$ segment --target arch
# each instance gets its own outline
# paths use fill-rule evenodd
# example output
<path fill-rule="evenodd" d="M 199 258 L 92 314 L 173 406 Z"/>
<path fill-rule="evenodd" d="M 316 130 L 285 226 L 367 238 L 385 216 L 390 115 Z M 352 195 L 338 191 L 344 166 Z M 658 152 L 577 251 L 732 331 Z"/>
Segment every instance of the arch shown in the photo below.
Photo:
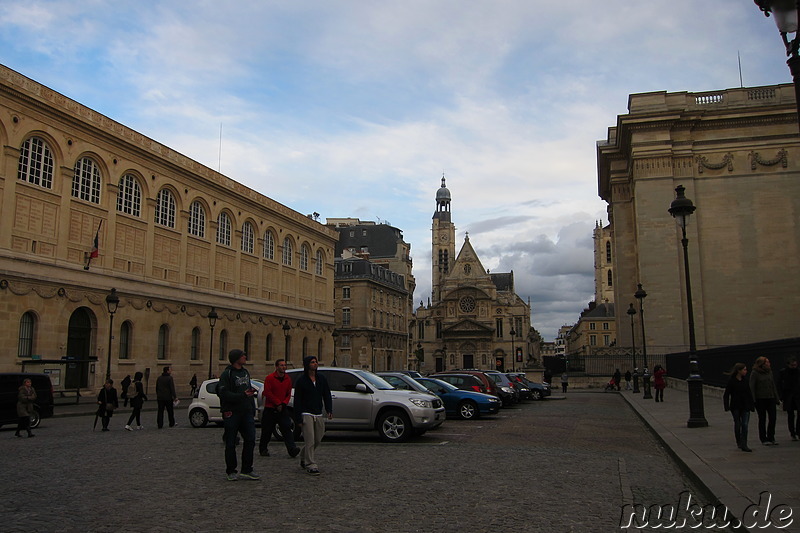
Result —
<path fill-rule="evenodd" d="M 190 203 L 189 210 L 189 214 L 187 224 L 187 230 L 190 235 L 200 238 L 205 238 L 206 228 L 207 212 L 203 202 L 197 199 L 196 199 Z"/>
<path fill-rule="evenodd" d="M 320 248 L 318 248 L 315 255 L 315 274 L 319 276 L 324 275 L 325 255 L 324 251 Z"/>
<path fill-rule="evenodd" d="M 131 353 L 130 351 L 132 339 L 132 324 L 130 320 L 125 320 L 120 326 L 120 331 L 118 357 L 120 359 L 129 359 Z"/>
<path fill-rule="evenodd" d="M 605 245 L 606 251 L 606 261 L 607 263 L 611 263 L 612 257 L 611 243 L 610 241 L 606 241 Z"/>
<path fill-rule="evenodd" d="M 168 324 L 162 324 L 159 329 L 158 333 L 157 354 L 157 360 L 164 360 L 169 358 L 169 336 L 170 332 Z"/>
<path fill-rule="evenodd" d="M 292 239 L 288 236 L 286 236 L 283 241 L 282 250 L 282 263 L 287 266 L 293 266 L 293 253 L 294 245 Z"/>
<path fill-rule="evenodd" d="M 122 213 L 137 217 L 141 217 L 142 194 L 142 189 L 140 184 L 141 178 L 136 174 L 129 172 L 123 174 L 118 183 L 117 203 L 116 210 Z"/>
<path fill-rule="evenodd" d="M 100 204 L 101 186 L 103 179 L 103 175 L 97 157 L 92 154 L 84 154 L 77 158 L 74 167 L 74 171 L 71 190 L 71 197 L 96 204 Z"/>
<path fill-rule="evenodd" d="M 93 324 L 97 321 L 92 311 L 85 307 L 79 307 L 72 312 L 69 319 L 66 358 L 76 360 L 75 363 L 67 365 L 64 385 L 64 389 L 71 389 L 84 388 L 88 386 L 88 379 L 89 363 L 92 356 L 95 341 Z"/>
<path fill-rule="evenodd" d="M 271 333 L 266 335 L 265 344 L 265 361 L 272 361 L 272 353 L 273 351 L 272 346 L 273 338 Z"/>
<path fill-rule="evenodd" d="M 308 337 L 304 336 L 302 342 L 302 359 L 304 359 L 309 355 L 308 352 Z"/>
<path fill-rule="evenodd" d="M 232 219 L 229 211 L 226 209 L 221 211 L 217 218 L 217 229 L 216 242 L 225 246 L 231 246 L 232 223 Z"/>
<path fill-rule="evenodd" d="M 612 269 L 608 269 L 607 274 L 607 284 L 609 287 L 613 286 L 613 282 Z"/>
<path fill-rule="evenodd" d="M 34 134 L 27 137 L 20 147 L 20 155 L 18 161 L 18 170 L 17 175 L 18 179 L 48 189 L 52 189 L 55 172 L 55 158 L 50 143 L 42 137 Z"/>
<path fill-rule="evenodd" d="M 317 343 L 317 357 L 319 358 L 323 357 L 323 350 L 324 344 L 322 339 L 319 339 Z"/>
<path fill-rule="evenodd" d="M 219 339 L 218 348 L 219 360 L 223 361 L 227 360 L 227 351 L 228 337 L 228 333 L 226 329 L 222 329 L 219 333 Z"/>
<path fill-rule="evenodd" d="M 241 236 L 241 250 L 246 253 L 252 254 L 254 251 L 255 233 L 253 224 L 250 220 L 246 220 L 242 225 Z"/>
<path fill-rule="evenodd" d="M 275 235 L 271 229 L 267 229 L 264 234 L 263 247 L 263 258 L 269 260 L 275 260 Z"/>
<path fill-rule="evenodd" d="M 170 228 L 175 228 L 175 220 L 177 208 L 177 204 L 173 190 L 168 187 L 162 187 L 156 195 L 156 201 L 154 217 L 155 224 Z"/>
<path fill-rule="evenodd" d="M 245 333 L 243 341 L 244 342 L 243 347 L 244 352 L 249 355 L 251 354 L 251 344 L 252 336 L 250 332 L 249 331 Z"/>
<path fill-rule="evenodd" d="M 196 361 L 200 359 L 199 354 L 200 341 L 201 333 L 200 328 L 196 326 L 192 330 L 191 337 L 190 360 Z"/>
<path fill-rule="evenodd" d="M 303 243 L 300 248 L 300 270 L 308 271 L 309 267 L 310 250 L 309 246 L 305 243 Z"/>
<path fill-rule="evenodd" d="M 36 315 L 31 311 L 27 311 L 20 316 L 18 342 L 18 357 L 31 357 L 34 353 L 34 344 L 38 323 Z"/>

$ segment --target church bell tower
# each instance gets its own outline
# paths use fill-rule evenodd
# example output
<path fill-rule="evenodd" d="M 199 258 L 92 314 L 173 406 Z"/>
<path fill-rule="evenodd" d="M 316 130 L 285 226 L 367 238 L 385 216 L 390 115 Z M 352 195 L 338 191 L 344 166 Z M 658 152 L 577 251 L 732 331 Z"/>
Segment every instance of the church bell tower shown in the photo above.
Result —
<path fill-rule="evenodd" d="M 446 186 L 445 178 L 443 175 L 440 187 L 436 194 L 436 210 L 432 218 L 432 304 L 437 304 L 441 299 L 441 288 L 444 280 L 449 275 L 452 265 L 455 261 L 455 227 L 451 220 L 450 206 L 451 195 Z"/>

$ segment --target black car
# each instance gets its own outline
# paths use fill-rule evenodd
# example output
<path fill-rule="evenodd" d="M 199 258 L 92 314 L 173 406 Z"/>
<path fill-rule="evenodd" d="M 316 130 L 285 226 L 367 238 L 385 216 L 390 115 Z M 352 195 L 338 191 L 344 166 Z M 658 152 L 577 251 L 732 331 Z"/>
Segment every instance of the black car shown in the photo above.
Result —
<path fill-rule="evenodd" d="M 39 425 L 41 418 L 47 418 L 53 416 L 53 388 L 49 376 L 45 374 L 31 373 L 0 373 L 0 426 L 10 424 L 16 424 L 19 419 L 16 408 L 19 388 L 25 379 L 30 379 L 37 396 L 30 422 L 30 427 L 34 428 Z"/>

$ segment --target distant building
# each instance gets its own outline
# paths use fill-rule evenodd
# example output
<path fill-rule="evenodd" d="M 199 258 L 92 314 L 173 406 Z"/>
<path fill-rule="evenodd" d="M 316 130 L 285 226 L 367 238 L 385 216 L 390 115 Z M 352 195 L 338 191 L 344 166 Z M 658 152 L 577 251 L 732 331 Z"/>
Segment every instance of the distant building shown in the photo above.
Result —
<path fill-rule="evenodd" d="M 450 211 L 451 195 L 444 178 L 436 194 L 436 208 L 432 223 L 432 294 L 427 306 L 422 301 L 416 311 L 416 326 L 413 333 L 413 342 L 424 370 L 431 371 L 460 368 L 499 369 L 506 370 L 521 369 L 539 359 L 540 335 L 531 327 L 530 306 L 515 293 L 513 273 L 490 273 L 483 267 L 467 235 L 460 250 L 456 256 L 455 230 Z"/>
<path fill-rule="evenodd" d="M 612 303 L 615 301 L 614 297 L 613 274 L 612 229 L 610 224 L 605 227 L 598 221 L 593 232 L 594 254 L 595 302 L 600 303 Z"/>
<path fill-rule="evenodd" d="M 626 310 L 640 282 L 647 294 L 644 304 L 648 350 L 662 352 L 685 351 L 690 346 L 681 230 L 667 211 L 680 184 L 697 209 L 688 221 L 687 234 L 697 349 L 797 337 L 796 307 L 800 297 L 800 145 L 794 87 L 790 84 L 695 93 L 663 91 L 629 95 L 627 114 L 617 116 L 616 125 L 609 128 L 607 138 L 597 143 L 599 196 L 608 203 L 612 248 L 614 302 Z M 627 315 L 616 316 L 619 346 L 632 346 Z"/>
<path fill-rule="evenodd" d="M 577 323 L 571 327 L 567 335 L 566 355 L 592 355 L 600 348 L 614 347 L 616 340 L 615 307 L 614 303 L 602 303 L 590 302 L 589 307 L 582 312 Z"/>

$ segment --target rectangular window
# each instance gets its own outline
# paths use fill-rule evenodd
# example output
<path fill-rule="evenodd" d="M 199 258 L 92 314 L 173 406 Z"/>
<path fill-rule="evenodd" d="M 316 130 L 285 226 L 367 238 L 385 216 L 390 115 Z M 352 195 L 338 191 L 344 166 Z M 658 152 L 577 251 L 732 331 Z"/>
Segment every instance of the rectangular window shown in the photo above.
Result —
<path fill-rule="evenodd" d="M 497 318 L 496 321 L 496 337 L 501 338 L 503 337 L 503 319 L 501 318 Z"/>
<path fill-rule="evenodd" d="M 345 326 L 349 326 L 351 323 L 351 312 L 350 308 L 343 308 L 342 311 L 342 325 Z"/>
<path fill-rule="evenodd" d="M 603 330 L 608 330 L 609 328 L 609 324 L 608 322 L 604 322 L 603 325 Z"/>
<path fill-rule="evenodd" d="M 351 297 L 351 288 L 349 287 L 343 287 L 342 290 L 342 299 L 350 299 Z"/>
<path fill-rule="evenodd" d="M 595 335 L 590 335 L 590 345 L 592 346 L 596 346 L 597 342 L 597 336 Z"/>
<path fill-rule="evenodd" d="M 341 338 L 341 342 L 342 342 L 341 346 L 344 348 L 349 348 L 351 345 L 351 340 L 350 335 L 342 335 Z"/>
<path fill-rule="evenodd" d="M 418 323 L 418 339 L 420 340 L 424 340 L 425 336 L 425 325 L 424 321 L 420 320 Z"/>
<path fill-rule="evenodd" d="M 610 335 L 604 335 L 603 338 L 604 342 L 604 346 L 609 346 L 610 344 Z"/>
<path fill-rule="evenodd" d="M 595 330 L 596 328 L 596 324 L 592 322 L 592 323 L 589 324 L 589 329 L 591 330 Z"/>
<path fill-rule="evenodd" d="M 436 324 L 436 337 L 437 339 L 442 338 L 442 323 L 439 321 L 437 321 Z"/>

